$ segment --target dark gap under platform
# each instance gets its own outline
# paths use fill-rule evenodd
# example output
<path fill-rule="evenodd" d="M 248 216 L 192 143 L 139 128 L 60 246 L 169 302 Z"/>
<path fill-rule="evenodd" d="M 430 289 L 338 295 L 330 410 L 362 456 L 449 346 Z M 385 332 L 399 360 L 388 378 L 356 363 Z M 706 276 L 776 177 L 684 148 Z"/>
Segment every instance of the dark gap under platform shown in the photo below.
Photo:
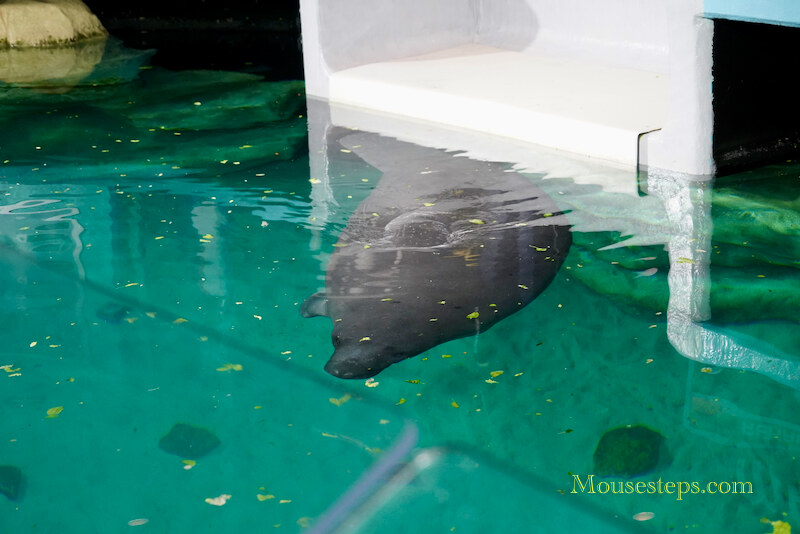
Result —
<path fill-rule="evenodd" d="M 713 100 L 714 122 L 713 154 L 719 177 L 770 163 L 782 161 L 800 156 L 800 103 L 795 78 L 800 66 L 800 28 L 717 19 L 714 22 L 713 55 Z"/>

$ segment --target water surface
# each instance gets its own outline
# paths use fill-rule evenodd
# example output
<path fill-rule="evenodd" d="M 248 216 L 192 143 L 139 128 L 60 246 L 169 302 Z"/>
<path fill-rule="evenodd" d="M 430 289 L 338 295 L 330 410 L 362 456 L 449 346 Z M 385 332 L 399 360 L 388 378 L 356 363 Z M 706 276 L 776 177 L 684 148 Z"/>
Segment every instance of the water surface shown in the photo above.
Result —
<path fill-rule="evenodd" d="M 454 446 L 430 493 L 445 503 L 448 484 L 461 512 L 439 518 L 466 533 L 479 524 L 469 511 L 502 494 L 505 515 L 529 507 L 537 492 L 560 499 L 565 530 L 576 510 L 620 521 L 614 528 L 707 532 L 765 532 L 761 518 L 798 522 L 799 381 L 798 288 L 800 165 L 790 162 L 715 181 L 669 176 L 638 177 L 557 156 L 536 170 L 512 161 L 503 165 L 549 197 L 571 226 L 572 244 L 554 278 L 535 300 L 478 335 L 451 340 L 389 367 L 371 380 L 344 381 L 322 370 L 333 351 L 330 320 L 301 318 L 303 299 L 326 286 L 326 268 L 347 223 L 387 176 L 387 168 L 358 156 L 358 148 L 312 123 L 310 153 L 302 87 L 295 83 L 266 83 L 252 75 L 148 69 L 130 83 L 45 94 L 17 88 L 4 88 L 4 133 L 0 134 L 0 233 L 1 417 L 0 464 L 20 467 L 25 481 L 14 501 L 0 495 L 0 524 L 8 531 L 110 532 L 130 528 L 126 522 L 145 518 L 153 531 L 298 530 L 310 524 L 378 458 L 408 433 L 407 420 L 419 430 L 417 448 Z M 629 481 L 752 483 L 752 494 L 575 494 L 575 477 L 592 475 L 594 449 L 606 430 L 640 423 L 663 434 L 665 447 L 656 468 Z M 211 429 L 222 444 L 194 463 L 158 448 L 159 439 L 180 422 Z M 389 527 L 400 502 L 437 514 L 402 492 L 374 510 L 364 529 Z M 469 474 L 457 460 L 464 451 L 490 474 Z M 419 163 L 396 156 L 391 173 L 418 172 Z M 383 135 L 384 158 L 404 144 Z M 469 158 L 434 146 L 437 157 Z M 631 519 L 641 511 L 655 514 L 647 523 Z M 205 501 L 229 495 L 221 507 Z"/>

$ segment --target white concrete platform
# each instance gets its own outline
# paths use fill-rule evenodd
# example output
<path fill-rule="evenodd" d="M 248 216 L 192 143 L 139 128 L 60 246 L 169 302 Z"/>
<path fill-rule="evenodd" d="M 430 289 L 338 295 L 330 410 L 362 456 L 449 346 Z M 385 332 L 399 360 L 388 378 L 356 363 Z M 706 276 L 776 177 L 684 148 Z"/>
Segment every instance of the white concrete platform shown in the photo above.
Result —
<path fill-rule="evenodd" d="M 338 71 L 330 75 L 329 99 L 334 102 L 507 137 L 634 167 L 638 164 L 639 134 L 662 128 L 667 120 L 668 106 L 668 79 L 663 74 L 590 62 L 568 57 L 553 57 L 510 51 L 477 44 L 468 44 L 416 57 L 372 63 Z"/>

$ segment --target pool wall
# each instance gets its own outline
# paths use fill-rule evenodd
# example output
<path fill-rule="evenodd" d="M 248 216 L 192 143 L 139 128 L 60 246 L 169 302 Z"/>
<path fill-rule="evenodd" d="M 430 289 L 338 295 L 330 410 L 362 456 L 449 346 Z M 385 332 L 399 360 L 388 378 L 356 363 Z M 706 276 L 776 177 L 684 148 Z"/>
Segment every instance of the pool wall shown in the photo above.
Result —
<path fill-rule="evenodd" d="M 714 89 L 712 83 L 712 47 L 714 43 L 714 20 L 725 19 L 790 26 L 800 25 L 800 5 L 787 0 L 730 3 L 696 0 L 635 2 L 630 0 L 549 2 L 544 0 L 448 0 L 440 2 L 369 2 L 349 0 L 334 3 L 300 0 L 306 83 L 309 96 L 509 137 L 639 169 L 660 169 L 696 175 L 715 174 Z M 742 148 L 737 154 L 726 153 L 725 166 L 737 159 L 760 161 L 776 151 L 762 149 L 765 137 L 754 132 L 752 150 L 749 136 L 737 138 Z M 793 106 L 789 98 L 780 102 Z"/>

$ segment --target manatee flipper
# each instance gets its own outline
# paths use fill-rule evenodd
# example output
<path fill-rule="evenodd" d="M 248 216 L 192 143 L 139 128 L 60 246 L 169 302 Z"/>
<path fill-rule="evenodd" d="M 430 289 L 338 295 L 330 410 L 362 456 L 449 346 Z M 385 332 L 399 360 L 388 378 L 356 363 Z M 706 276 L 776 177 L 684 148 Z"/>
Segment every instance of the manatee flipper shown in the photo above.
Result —
<path fill-rule="evenodd" d="M 325 292 L 319 292 L 314 294 L 304 301 L 300 308 L 300 312 L 303 317 L 307 318 L 319 316 L 328 316 L 328 300 Z"/>

